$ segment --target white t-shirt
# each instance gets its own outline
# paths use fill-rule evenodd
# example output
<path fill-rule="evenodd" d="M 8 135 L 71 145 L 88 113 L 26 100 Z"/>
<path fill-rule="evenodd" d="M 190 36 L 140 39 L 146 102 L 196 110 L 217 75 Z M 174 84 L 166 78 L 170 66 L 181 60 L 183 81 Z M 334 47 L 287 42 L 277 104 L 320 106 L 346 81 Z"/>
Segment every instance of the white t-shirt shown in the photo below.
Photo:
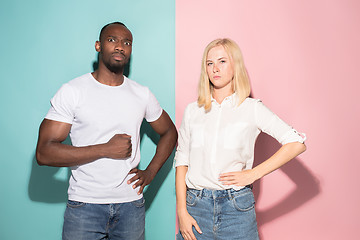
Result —
<path fill-rule="evenodd" d="M 265 132 L 275 138 L 282 144 L 293 142 L 304 142 L 305 138 L 301 136 L 290 126 L 283 121 L 266 107 L 260 100 L 247 98 L 238 106 L 237 96 L 234 94 L 224 99 L 220 105 L 213 98 L 211 109 L 208 113 L 195 102 L 189 104 L 185 110 L 181 126 L 179 132 L 178 146 L 175 156 L 175 167 L 180 166 L 189 166 L 185 180 L 188 187 L 200 190 L 204 188 L 220 190 L 224 189 L 233 188 L 237 190 L 243 187 L 222 185 L 219 180 L 219 174 L 227 172 L 240 171 L 252 168 L 254 159 L 254 148 L 256 140 L 261 131 Z"/>
<path fill-rule="evenodd" d="M 103 158 L 83 165 L 71 167 L 71 174 L 68 192 L 69 200 L 91 203 L 117 203 L 133 201 L 143 197 L 137 194 L 138 189 L 134 189 L 125 182 L 132 177 L 127 173 L 140 163 L 140 127 L 144 117 L 149 123 L 157 120 L 162 113 L 162 109 L 154 96 L 149 89 L 125 77 L 123 83 L 119 86 L 110 86 L 102 84 L 95 79 L 89 72 L 63 85 L 51 100 L 51 107 L 45 118 L 71 124 L 70 137 L 73 145 L 78 147 L 105 143 L 116 134 L 124 133 L 131 136 L 132 148 L 131 157 L 122 160 Z"/>

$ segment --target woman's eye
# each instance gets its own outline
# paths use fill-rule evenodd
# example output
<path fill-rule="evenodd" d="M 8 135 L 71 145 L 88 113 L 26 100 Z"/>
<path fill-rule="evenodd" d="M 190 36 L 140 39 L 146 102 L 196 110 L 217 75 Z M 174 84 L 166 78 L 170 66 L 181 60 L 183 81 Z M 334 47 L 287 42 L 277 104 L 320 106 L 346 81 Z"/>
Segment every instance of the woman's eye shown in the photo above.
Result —
<path fill-rule="evenodd" d="M 208 65 L 206 66 L 211 66 L 213 64 L 210 62 L 206 64 Z"/>

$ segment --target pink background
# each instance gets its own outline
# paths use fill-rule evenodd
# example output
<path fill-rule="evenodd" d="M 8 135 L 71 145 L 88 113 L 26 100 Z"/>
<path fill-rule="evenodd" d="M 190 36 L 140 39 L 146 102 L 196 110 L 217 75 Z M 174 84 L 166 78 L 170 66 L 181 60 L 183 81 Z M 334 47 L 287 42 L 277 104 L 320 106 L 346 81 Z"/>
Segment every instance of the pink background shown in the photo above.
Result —
<path fill-rule="evenodd" d="M 256 183 L 254 192 L 256 197 L 259 227 L 261 238 L 270 240 L 295 239 L 357 239 L 359 234 L 360 196 L 357 173 L 360 166 L 360 155 L 358 150 L 357 133 L 360 117 L 358 100 L 360 60 L 360 2 L 356 0 L 308 0 L 300 1 L 290 0 L 264 1 L 226 0 L 222 1 L 208 0 L 176 0 L 176 125 L 180 126 L 184 109 L 188 103 L 196 100 L 196 95 L 202 51 L 211 40 L 221 37 L 229 37 L 236 41 L 242 50 L 251 80 L 253 97 L 262 99 L 265 104 L 287 122 L 299 131 L 307 134 L 307 151 L 279 170 L 267 176 Z M 266 135 L 260 135 L 256 148 L 256 163 L 261 162 L 278 148 L 279 144 Z"/>

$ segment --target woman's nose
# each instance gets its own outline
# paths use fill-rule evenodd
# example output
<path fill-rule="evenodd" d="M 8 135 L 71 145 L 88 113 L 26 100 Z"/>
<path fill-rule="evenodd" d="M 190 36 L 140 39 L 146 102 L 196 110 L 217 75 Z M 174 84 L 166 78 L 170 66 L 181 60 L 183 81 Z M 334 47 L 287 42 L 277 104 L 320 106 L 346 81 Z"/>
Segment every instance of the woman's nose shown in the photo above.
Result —
<path fill-rule="evenodd" d="M 215 63 L 213 67 L 213 70 L 214 74 L 215 72 L 219 72 L 219 69 Z"/>

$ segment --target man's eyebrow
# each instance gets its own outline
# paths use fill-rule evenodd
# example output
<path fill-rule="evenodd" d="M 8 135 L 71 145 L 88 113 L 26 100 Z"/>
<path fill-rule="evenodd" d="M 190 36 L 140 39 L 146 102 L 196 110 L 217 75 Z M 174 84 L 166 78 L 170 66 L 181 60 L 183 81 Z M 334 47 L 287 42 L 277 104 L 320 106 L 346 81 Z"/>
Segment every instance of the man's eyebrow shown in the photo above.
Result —
<path fill-rule="evenodd" d="M 116 36 L 110 35 L 106 37 L 109 38 L 114 38 L 118 39 L 118 37 Z M 129 38 L 123 38 L 123 40 L 130 41 L 132 42 L 133 40 Z"/>

